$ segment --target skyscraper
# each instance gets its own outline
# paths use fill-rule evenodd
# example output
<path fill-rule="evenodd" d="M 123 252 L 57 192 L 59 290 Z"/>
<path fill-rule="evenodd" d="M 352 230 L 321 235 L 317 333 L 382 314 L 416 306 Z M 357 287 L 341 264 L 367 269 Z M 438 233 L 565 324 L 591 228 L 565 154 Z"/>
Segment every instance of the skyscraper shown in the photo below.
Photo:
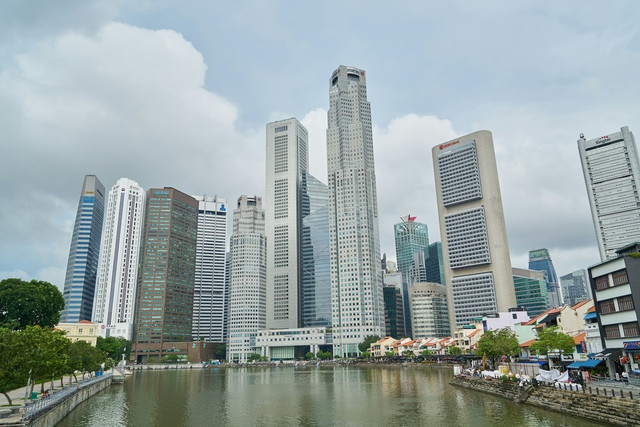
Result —
<path fill-rule="evenodd" d="M 584 268 L 560 277 L 564 303 L 573 306 L 579 302 L 591 299 L 589 281 L 588 282 L 587 272 Z"/>
<path fill-rule="evenodd" d="M 333 345 L 335 354 L 343 356 L 359 354 L 358 345 L 368 335 L 381 335 L 384 331 L 384 312 L 379 238 L 378 213 L 370 104 L 367 100 L 365 71 L 352 67 L 341 66 L 332 73 L 329 83 L 330 105 L 328 113 L 327 146 L 328 166 L 330 254 Z"/>
<path fill-rule="evenodd" d="M 397 262 L 398 270 L 407 275 L 410 275 L 414 281 L 426 281 L 426 258 L 428 258 L 428 252 L 429 242 L 427 225 L 419 222 L 415 222 L 416 216 L 407 215 L 401 218 L 402 222 L 394 225 L 394 230 Z"/>
<path fill-rule="evenodd" d="M 65 303 L 65 308 L 61 313 L 60 323 L 75 323 L 81 320 L 91 320 L 99 260 L 99 256 L 104 212 L 104 196 L 105 188 L 95 175 L 87 175 L 84 179 L 77 211 L 70 248 L 63 292 Z"/>
<path fill-rule="evenodd" d="M 385 336 L 388 336 L 398 338 L 406 335 L 404 306 L 403 295 L 401 289 L 394 286 L 383 286 L 383 290 L 385 311 Z"/>
<path fill-rule="evenodd" d="M 544 272 L 547 285 L 547 292 L 549 300 L 549 304 L 552 309 L 561 305 L 563 301 L 559 281 L 551 258 L 547 249 L 537 249 L 529 252 L 529 269 Z"/>
<path fill-rule="evenodd" d="M 618 132 L 587 141 L 581 133 L 578 146 L 600 254 L 602 261 L 616 257 L 616 250 L 634 242 L 640 241 L 640 175 L 638 155 L 633 133 L 625 126 Z"/>
<path fill-rule="evenodd" d="M 254 353 L 256 331 L 266 329 L 267 293 L 266 275 L 267 251 L 267 240 L 265 234 L 265 215 L 262 209 L 262 201 L 260 197 L 243 195 L 239 197 L 236 208 L 233 214 L 233 229 L 230 245 L 230 276 L 229 297 L 228 342 L 227 351 L 229 360 L 236 362 L 246 362 L 249 356 Z"/>
<path fill-rule="evenodd" d="M 199 205 L 194 292 L 193 303 L 192 336 L 194 341 L 202 340 L 221 343 L 226 342 L 227 294 L 228 290 L 225 279 L 226 261 L 226 241 L 227 219 L 226 200 L 215 197 L 194 196 Z"/>
<path fill-rule="evenodd" d="M 541 271 L 512 268 L 517 307 L 523 307 L 531 318 L 538 316 L 550 308 L 545 274 Z"/>
<path fill-rule="evenodd" d="M 432 148 L 444 267 L 451 328 L 470 322 L 472 318 L 499 311 L 506 312 L 516 304 L 509 252 L 492 136 L 489 131 L 478 131 Z"/>
<path fill-rule="evenodd" d="M 329 254 L 330 246 L 328 216 L 328 187 L 307 172 L 303 176 L 303 218 L 302 225 L 303 229 L 302 244 L 302 271 L 303 293 L 302 309 L 303 313 L 303 327 L 316 327 L 320 326 L 331 327 L 331 295 L 330 272 L 330 258 Z"/>
<path fill-rule="evenodd" d="M 135 338 L 132 356 L 138 361 L 145 361 L 151 358 L 158 359 L 168 354 L 175 354 L 174 342 L 192 341 L 192 316 L 195 273 L 198 214 L 198 201 L 190 196 L 170 187 L 147 190 L 145 212 L 135 313 Z M 178 356 L 186 361 L 186 352 Z"/>
<path fill-rule="evenodd" d="M 267 254 L 267 326 L 274 329 L 299 327 L 302 323 L 302 210 L 303 176 L 308 168 L 308 142 L 307 130 L 294 118 L 269 123 L 266 127 L 266 171 L 265 228 L 269 250 Z"/>
<path fill-rule="evenodd" d="M 446 289 L 444 285 L 436 283 L 428 283 L 416 282 L 409 290 L 409 295 L 413 335 L 414 339 L 434 338 L 444 338 L 451 335 L 449 319 Z"/>
<path fill-rule="evenodd" d="M 138 266 L 144 215 L 145 194 L 143 188 L 136 182 L 127 178 L 120 178 L 109 192 L 105 214 L 98 276 L 94 301 L 92 321 L 98 324 L 98 332 L 102 337 L 119 336 L 131 340 L 133 336 L 134 314 L 137 285 Z"/>
<path fill-rule="evenodd" d="M 427 282 L 445 284 L 444 268 L 441 242 L 435 242 L 430 244 L 428 250 L 428 257 L 426 261 L 426 268 Z"/>

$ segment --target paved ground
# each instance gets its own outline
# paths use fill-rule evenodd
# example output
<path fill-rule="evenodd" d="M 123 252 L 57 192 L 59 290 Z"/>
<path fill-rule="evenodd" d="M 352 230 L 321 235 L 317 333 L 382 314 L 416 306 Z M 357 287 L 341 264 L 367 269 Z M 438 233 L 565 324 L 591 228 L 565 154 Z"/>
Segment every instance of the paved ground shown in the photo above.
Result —
<path fill-rule="evenodd" d="M 12 404 L 23 404 L 25 395 L 26 387 L 21 388 L 7 393 L 12 400 Z M 66 376 L 63 378 L 64 382 L 64 386 L 67 387 L 71 379 L 71 383 L 75 383 L 73 376 Z M 0 394 L 0 405 L 4 405 L 8 404 L 8 403 L 4 394 Z M 33 391 L 38 393 L 38 396 L 40 396 L 41 384 L 37 383 L 34 388 Z M 54 380 L 54 390 L 60 389 L 60 379 Z M 45 390 L 50 389 L 51 387 L 51 382 L 47 381 L 44 385 Z M 78 378 L 80 381 L 83 377 L 79 374 Z"/>

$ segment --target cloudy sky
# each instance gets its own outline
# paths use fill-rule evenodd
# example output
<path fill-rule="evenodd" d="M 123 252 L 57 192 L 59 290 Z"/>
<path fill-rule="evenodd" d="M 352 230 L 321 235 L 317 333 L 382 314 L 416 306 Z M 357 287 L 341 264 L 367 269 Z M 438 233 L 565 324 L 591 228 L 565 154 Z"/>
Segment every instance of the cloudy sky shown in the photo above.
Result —
<path fill-rule="evenodd" d="M 582 131 L 588 139 L 617 131 L 622 125 L 640 133 L 640 39 L 638 25 L 640 3 L 633 1 L 600 2 L 594 1 L 411 1 L 396 3 L 377 1 L 162 1 L 3 0 L 0 9 L 0 277 L 41 278 L 62 287 L 76 208 L 84 174 L 95 174 L 109 189 L 120 176 L 135 179 L 145 188 L 171 186 L 192 194 L 215 194 L 232 202 L 241 194 L 264 194 L 265 123 L 295 115 L 310 131 L 311 172 L 326 183 L 325 134 L 329 76 L 341 64 L 365 68 L 373 118 L 382 250 L 395 259 L 393 224 L 409 212 L 428 224 L 431 241 L 440 240 L 430 147 L 481 128 L 493 132 L 513 267 L 526 267 L 528 250 L 548 247 L 560 276 L 600 261 L 575 140 Z"/>

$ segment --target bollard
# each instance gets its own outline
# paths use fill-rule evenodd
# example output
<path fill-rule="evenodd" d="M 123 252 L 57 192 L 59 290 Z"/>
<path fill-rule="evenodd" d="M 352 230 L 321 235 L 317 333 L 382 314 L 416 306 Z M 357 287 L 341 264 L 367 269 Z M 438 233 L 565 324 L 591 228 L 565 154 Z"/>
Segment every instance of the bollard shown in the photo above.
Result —
<path fill-rule="evenodd" d="M 599 390 L 596 386 L 596 394 L 599 395 Z"/>
<path fill-rule="evenodd" d="M 631 391 L 629 391 L 630 397 L 630 399 L 633 399 L 633 395 Z"/>
<path fill-rule="evenodd" d="M 621 397 L 624 397 L 623 390 L 620 390 L 621 394 Z"/>

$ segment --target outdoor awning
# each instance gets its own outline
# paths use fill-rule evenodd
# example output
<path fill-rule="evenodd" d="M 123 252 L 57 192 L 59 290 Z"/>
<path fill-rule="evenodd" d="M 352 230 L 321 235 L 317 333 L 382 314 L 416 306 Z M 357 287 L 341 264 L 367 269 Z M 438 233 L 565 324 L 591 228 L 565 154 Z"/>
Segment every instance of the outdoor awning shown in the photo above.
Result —
<path fill-rule="evenodd" d="M 620 350 L 605 350 L 605 351 L 595 354 L 591 358 L 596 359 L 604 360 L 617 353 L 620 353 Z"/>
<path fill-rule="evenodd" d="M 583 366 L 584 362 L 582 361 L 576 361 L 566 367 L 569 369 L 577 369 Z"/>
<path fill-rule="evenodd" d="M 587 320 L 597 318 L 597 313 L 595 312 L 590 312 L 592 313 L 588 313 L 584 316 L 584 320 Z"/>
<path fill-rule="evenodd" d="M 598 364 L 602 363 L 602 360 L 599 360 L 589 359 L 580 363 L 582 363 L 582 366 L 580 367 L 589 368 L 593 368 L 597 366 Z"/>

